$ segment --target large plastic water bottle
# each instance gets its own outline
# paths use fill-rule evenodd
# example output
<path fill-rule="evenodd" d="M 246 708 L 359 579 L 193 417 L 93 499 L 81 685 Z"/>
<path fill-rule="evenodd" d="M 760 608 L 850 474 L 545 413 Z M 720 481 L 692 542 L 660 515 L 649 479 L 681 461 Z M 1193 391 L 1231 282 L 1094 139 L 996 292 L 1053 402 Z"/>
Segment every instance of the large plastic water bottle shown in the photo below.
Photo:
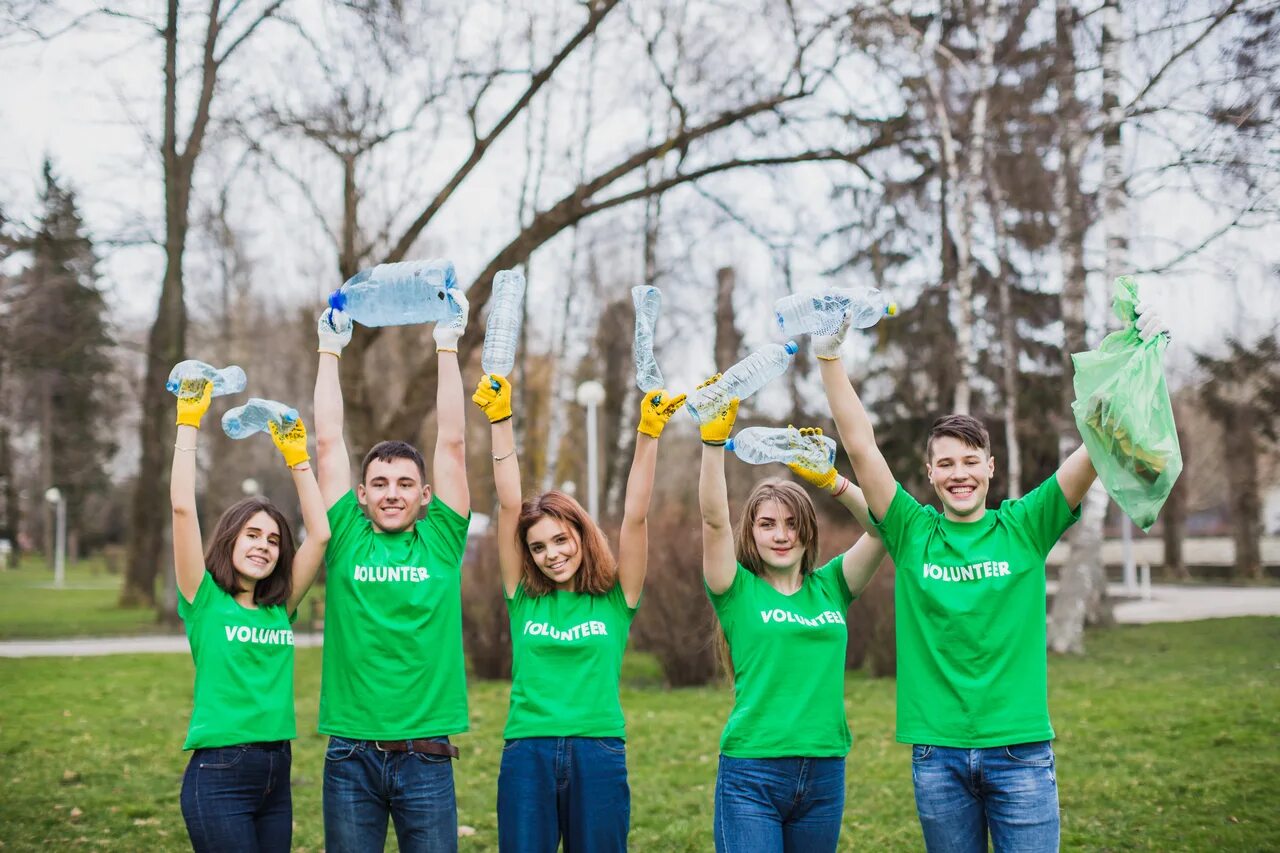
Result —
<path fill-rule="evenodd" d="M 166 382 L 166 389 L 176 396 L 180 394 L 181 382 L 202 379 L 214 384 L 211 396 L 215 397 L 239 393 L 245 389 L 248 380 L 243 369 L 235 365 L 220 369 L 198 360 L 184 360 L 174 366 Z"/>
<path fill-rule="evenodd" d="M 634 356 L 637 386 L 644 394 L 665 387 L 664 379 L 653 352 L 655 331 L 661 308 L 661 293 L 655 286 L 634 286 L 631 291 L 635 311 Z"/>
<path fill-rule="evenodd" d="M 255 433 L 268 430 L 268 423 L 274 421 L 281 432 L 287 432 L 298 419 L 300 414 L 295 409 L 277 401 L 259 398 L 252 398 L 245 404 L 228 410 L 222 417 L 223 432 L 232 439 L 243 439 Z"/>
<path fill-rule="evenodd" d="M 524 276 L 516 270 L 502 270 L 495 275 L 482 352 L 482 367 L 485 373 L 509 376 L 514 367 L 515 357 L 523 319 L 523 305 L 526 283 Z"/>
<path fill-rule="evenodd" d="M 732 451 L 742 461 L 755 465 L 777 462 L 785 464 L 797 464 L 823 474 L 834 465 L 836 453 L 836 442 L 831 437 L 814 435 L 804 436 L 794 427 L 781 428 L 751 427 L 740 431 L 726 443 L 726 449 Z"/>
<path fill-rule="evenodd" d="M 448 291 L 457 287 L 453 263 L 443 259 L 382 264 L 358 273 L 329 296 L 329 307 L 344 311 L 356 322 L 368 327 L 407 325 L 439 321 L 460 314 L 459 306 L 449 297 Z"/>
<path fill-rule="evenodd" d="M 774 308 L 776 319 L 784 334 L 790 337 L 802 334 L 833 335 L 839 330 L 846 310 L 851 312 L 851 326 L 855 328 L 868 328 L 874 325 L 884 316 L 894 316 L 897 312 L 897 305 L 875 288 L 851 288 L 792 294 L 776 301 Z"/>
<path fill-rule="evenodd" d="M 769 344 L 756 350 L 727 370 L 717 382 L 695 391 L 689 398 L 686 407 L 698 424 L 713 417 L 728 406 L 731 399 L 745 400 L 773 379 L 783 374 L 791 364 L 792 357 L 798 349 L 794 341 L 788 341 L 785 345 Z"/>

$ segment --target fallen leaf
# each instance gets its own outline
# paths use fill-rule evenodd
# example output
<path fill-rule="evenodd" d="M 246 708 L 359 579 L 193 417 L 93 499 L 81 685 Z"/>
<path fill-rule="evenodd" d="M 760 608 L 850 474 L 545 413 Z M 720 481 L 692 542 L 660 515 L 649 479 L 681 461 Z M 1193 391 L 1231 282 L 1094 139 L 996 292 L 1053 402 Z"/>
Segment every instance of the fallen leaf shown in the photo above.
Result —
<path fill-rule="evenodd" d="M 79 772 L 67 769 L 62 775 L 62 784 L 74 784 L 79 782 L 81 778 Z"/>
<path fill-rule="evenodd" d="M 73 807 L 69 813 L 69 817 L 74 820 L 77 819 L 83 815 L 83 811 L 78 807 Z"/>
<path fill-rule="evenodd" d="M 1236 824 L 1240 823 L 1239 822 L 1238 818 L 1232 815 L 1227 818 L 1233 823 Z"/>
<path fill-rule="evenodd" d="M 457 833 L 459 837 L 467 837 L 474 836 L 477 830 L 473 827 L 465 825 L 459 825 Z"/>

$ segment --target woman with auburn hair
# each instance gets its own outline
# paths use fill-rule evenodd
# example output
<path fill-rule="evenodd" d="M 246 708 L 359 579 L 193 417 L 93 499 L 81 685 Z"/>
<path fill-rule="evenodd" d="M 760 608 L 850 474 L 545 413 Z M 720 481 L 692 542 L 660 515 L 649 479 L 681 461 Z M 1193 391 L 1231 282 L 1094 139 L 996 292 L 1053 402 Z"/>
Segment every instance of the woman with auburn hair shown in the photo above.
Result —
<path fill-rule="evenodd" d="M 738 400 L 700 426 L 703 447 L 699 491 L 702 518 L 704 582 L 727 643 L 735 702 L 722 734 L 715 792 L 714 834 L 717 853 L 807 852 L 836 851 L 844 805 L 844 762 L 852 743 L 844 707 L 845 659 L 848 632 L 843 614 L 871 579 L 887 553 L 877 537 L 864 533 L 849 550 L 818 566 L 818 533 L 814 505 L 805 490 L 793 483 L 770 478 L 755 485 L 745 504 L 734 539 L 724 469 L 724 447 L 737 417 Z M 861 490 L 834 470 L 815 471 L 791 465 L 793 471 L 832 496 L 853 515 L 866 532 L 873 530 Z M 821 435 L 821 430 L 805 430 L 805 437 Z"/>
<path fill-rule="evenodd" d="M 510 383 L 502 376 L 485 374 L 472 398 L 490 420 L 495 484 L 499 505 L 497 538 L 502 584 L 510 618 L 513 653 L 511 697 L 498 783 L 498 837 L 500 851 L 554 852 L 562 841 L 565 853 L 626 850 L 631 803 L 625 761 L 625 726 L 619 698 L 620 669 L 630 627 L 638 606 L 647 568 L 647 515 L 656 471 L 658 438 L 670 417 L 684 404 L 684 394 L 668 400 L 665 390 L 649 392 L 643 400 L 632 466 L 628 478 L 617 560 L 599 526 L 569 494 L 552 490 L 522 502 L 521 480 L 515 450 Z"/>
<path fill-rule="evenodd" d="M 308 537 L 297 549 L 285 516 L 267 499 L 250 496 L 235 503 L 221 515 L 207 549 L 203 549 L 195 496 L 197 439 L 202 418 L 209 406 L 213 384 L 203 380 L 187 380 L 179 387 L 176 437 L 171 477 L 172 528 L 179 615 L 184 621 L 195 666 L 193 710 L 184 749 L 193 751 L 183 778 L 180 801 L 191 842 L 195 851 L 288 851 L 292 836 L 291 741 L 296 735 L 293 686 L 294 644 L 292 625 L 298 605 L 316 577 L 330 533 L 324 502 L 309 463 L 305 428 L 300 420 L 284 435 L 272 424 L 271 435 L 288 465 L 298 493 Z"/>

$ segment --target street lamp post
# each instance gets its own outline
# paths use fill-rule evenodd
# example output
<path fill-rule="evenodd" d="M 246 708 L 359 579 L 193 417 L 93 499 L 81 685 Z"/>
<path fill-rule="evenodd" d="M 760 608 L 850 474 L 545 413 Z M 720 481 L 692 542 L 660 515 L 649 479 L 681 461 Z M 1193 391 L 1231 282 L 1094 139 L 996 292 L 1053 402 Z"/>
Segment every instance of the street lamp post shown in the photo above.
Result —
<path fill-rule="evenodd" d="M 593 518 L 599 518 L 598 493 L 599 489 L 598 476 L 597 426 L 596 410 L 605 398 L 605 389 L 597 380 L 586 380 L 577 387 L 576 401 L 586 409 L 587 465 L 588 495 L 588 511 Z"/>
<path fill-rule="evenodd" d="M 65 501 L 58 487 L 51 487 L 45 493 L 45 500 L 55 506 L 56 514 L 54 571 L 55 575 L 54 586 L 62 589 L 65 585 L 65 558 L 66 518 Z"/>

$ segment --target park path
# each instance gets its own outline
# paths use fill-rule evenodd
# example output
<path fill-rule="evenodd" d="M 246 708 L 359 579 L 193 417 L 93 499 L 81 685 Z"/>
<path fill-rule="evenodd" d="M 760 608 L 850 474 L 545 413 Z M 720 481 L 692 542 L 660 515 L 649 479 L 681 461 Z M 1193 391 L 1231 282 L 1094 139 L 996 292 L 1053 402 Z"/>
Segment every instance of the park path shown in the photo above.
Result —
<path fill-rule="evenodd" d="M 1163 585 L 1151 585 L 1149 598 L 1125 589 L 1122 584 L 1110 584 L 1107 591 L 1115 602 L 1114 612 L 1117 622 L 1124 624 L 1139 624 L 1248 616 L 1280 616 L 1280 587 L 1222 587 Z M 187 637 L 183 634 L 100 638 L 16 641 L 0 642 L 0 658 L 53 657 L 71 657 L 145 653 L 186 653 L 188 649 Z M 295 644 L 301 647 L 315 647 L 322 645 L 322 635 L 315 633 L 296 633 Z M 1050 581 L 1049 589 L 1052 593 L 1057 583 Z"/>

